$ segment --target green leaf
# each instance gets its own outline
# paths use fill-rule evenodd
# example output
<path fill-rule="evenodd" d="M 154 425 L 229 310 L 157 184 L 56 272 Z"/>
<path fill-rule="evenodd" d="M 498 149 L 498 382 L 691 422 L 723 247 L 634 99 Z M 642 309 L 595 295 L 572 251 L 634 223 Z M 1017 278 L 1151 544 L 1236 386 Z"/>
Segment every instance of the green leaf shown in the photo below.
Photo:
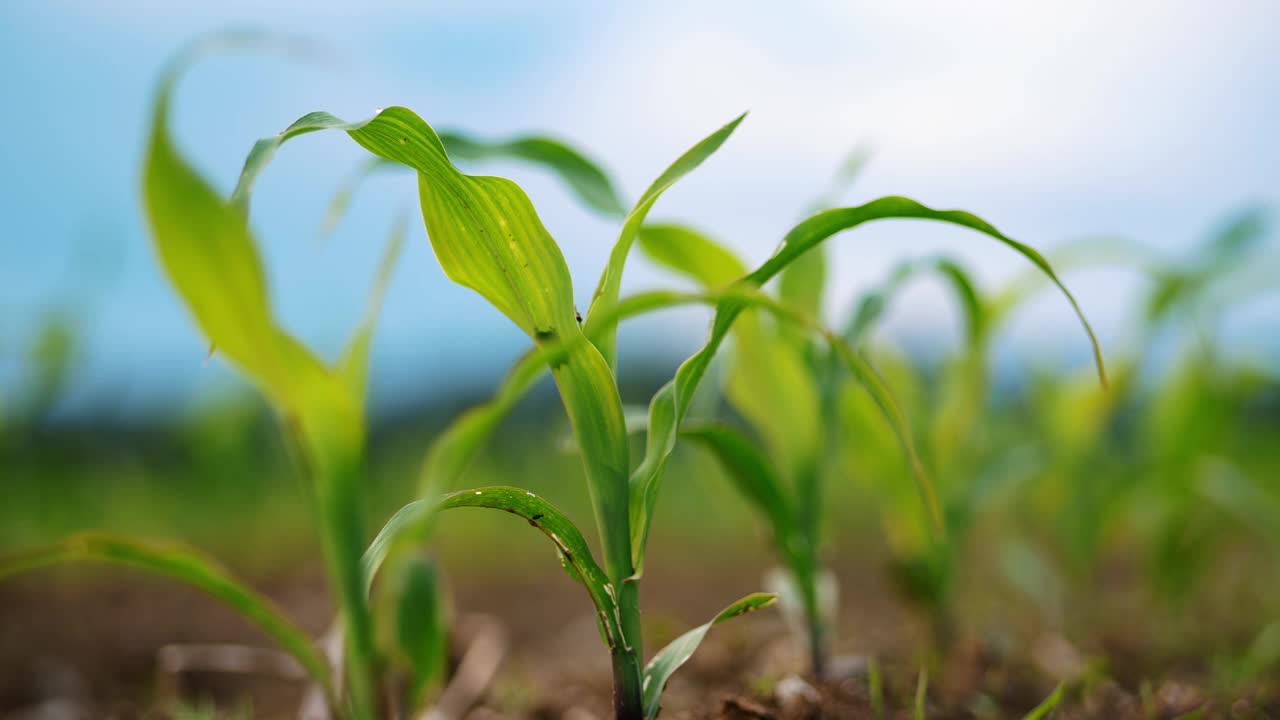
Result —
<path fill-rule="evenodd" d="M 729 478 L 742 496 L 750 502 L 769 524 L 779 548 L 790 557 L 789 545 L 795 533 L 792 505 L 785 492 L 785 487 L 771 459 L 761 451 L 753 441 L 735 428 L 721 423 L 688 425 L 681 429 L 681 437 L 701 445 L 713 454 L 726 470 Z"/>
<path fill-rule="evenodd" d="M 746 274 L 746 267 L 738 257 L 703 233 L 685 226 L 670 224 L 643 225 L 638 236 L 639 246 L 646 256 L 663 267 L 690 277 L 704 287 L 714 289 L 726 286 Z"/>
<path fill-rule="evenodd" d="M 1045 698 L 1042 702 L 1025 715 L 1023 720 L 1042 720 L 1061 704 L 1065 697 L 1065 683 L 1060 683 L 1050 695 Z"/>
<path fill-rule="evenodd" d="M 818 389 L 804 361 L 802 341 L 779 343 L 771 332 L 750 312 L 733 326 L 736 350 L 730 370 L 727 391 L 730 402 L 759 431 L 778 458 L 782 469 L 790 476 L 808 477 L 817 464 L 821 436 Z M 745 274 L 745 266 L 726 248 L 701 232 L 682 226 L 661 226 L 655 229 L 643 228 L 640 238 L 642 250 L 660 263 L 699 282 L 709 290 L 723 287 Z"/>
<path fill-rule="evenodd" d="M 662 194 L 676 182 L 699 166 L 724 143 L 745 117 L 744 113 L 701 141 L 670 165 L 646 190 L 626 217 L 622 229 L 600 278 L 588 311 L 588 319 L 593 313 L 605 311 L 618 300 L 624 267 L 631 248 L 650 210 Z M 616 370 L 616 332 L 610 332 L 594 341 L 611 368 Z"/>
<path fill-rule="evenodd" d="M 557 175 L 586 207 L 606 216 L 623 216 L 626 211 L 610 178 L 598 164 L 564 143 L 547 137 L 527 136 L 505 141 L 482 141 L 456 131 L 442 131 L 440 138 L 451 158 L 472 161 L 511 159 L 521 160 L 543 167 Z"/>
<path fill-rule="evenodd" d="M 400 584 L 395 596 L 396 606 L 396 634 L 397 646 L 410 671 L 408 694 L 408 706 L 413 709 L 421 708 L 429 691 L 442 680 L 447 669 L 448 641 L 448 628 L 443 599 L 443 590 L 434 564 L 423 558 L 413 557 L 405 563 L 397 574 Z"/>
<path fill-rule="evenodd" d="M 825 287 L 827 262 L 822 247 L 817 247 L 798 258 L 781 273 L 778 290 L 780 299 L 813 317 L 821 317 L 823 292 Z"/>
<path fill-rule="evenodd" d="M 644 712 L 647 720 L 656 718 L 661 708 L 661 695 L 670 678 L 694 653 L 712 627 L 726 621 L 775 604 L 777 600 L 777 595 L 765 593 L 755 593 L 742 598 L 725 609 L 712 620 L 681 635 L 656 654 L 644 669 L 643 684 Z"/>
<path fill-rule="evenodd" d="M 666 461 L 675 445 L 679 430 L 697 387 L 733 323 L 748 305 L 737 297 L 727 297 L 719 302 L 707 344 L 679 367 L 674 378 L 656 393 L 650 404 L 650 423 L 645 457 L 631 476 L 631 508 L 632 542 L 635 566 L 642 566 L 644 547 L 661 477 Z M 826 211 L 803 221 L 788 233 L 780 250 L 760 267 L 735 284 L 745 288 L 759 288 L 803 253 L 835 234 L 873 220 L 901 218 L 928 219 L 967 227 L 996 239 L 1028 258 L 1057 284 L 1076 311 L 1092 343 L 1100 379 L 1106 380 L 1100 349 L 1092 331 L 1074 299 L 1053 273 L 1052 269 L 1040 254 L 1028 246 L 1006 237 L 985 221 L 967 212 L 934 210 L 907 198 L 885 197 L 860 206 Z M 863 378 L 875 380 L 874 374 L 865 372 L 866 362 L 850 350 L 842 353 L 847 365 L 864 368 Z M 894 405 L 882 406 L 895 417 L 900 415 Z M 871 385 L 879 392 L 888 390 L 878 382 Z M 909 442 L 909 432 L 903 436 Z M 918 461 L 912 465 L 919 469 Z"/>
<path fill-rule="evenodd" d="M 192 169 L 172 144 L 168 127 L 169 85 L 163 85 L 156 100 L 150 142 L 144 165 L 143 196 L 152 235 L 164 268 L 207 337 L 228 358 L 265 383 L 269 392 L 285 385 L 276 340 L 277 332 L 271 316 L 265 275 L 243 215 L 222 201 L 217 192 Z"/>
<path fill-rule="evenodd" d="M 818 247 L 806 253 L 782 271 L 779 280 L 778 294 L 782 301 L 815 318 L 822 318 L 822 301 L 827 275 L 827 260 L 824 248 Z M 808 210 L 807 215 L 826 210 L 839 204 L 841 198 L 861 175 L 870 158 L 870 150 L 866 146 L 860 145 L 853 148 L 841 163 L 826 189 Z M 794 343 L 798 339 L 791 336 L 790 341 Z"/>
<path fill-rule="evenodd" d="M 353 714 L 359 718 L 373 717 L 373 628 L 359 575 L 359 549 L 364 539 L 359 490 L 364 438 L 363 407 L 346 375 L 327 366 L 276 323 L 270 304 L 265 275 L 247 219 L 248 198 L 254 180 L 281 142 L 298 135 L 336 125 L 337 119 L 318 112 L 308 115 L 279 136 L 258 142 L 251 152 L 232 200 L 224 201 L 174 147 L 167 122 L 173 86 L 195 53 L 181 56 L 163 76 L 157 92 L 142 179 L 145 212 L 162 266 L 209 341 L 257 384 L 285 418 L 296 453 L 313 482 L 324 553 L 340 604 L 346 637 L 347 670 Z"/>
<path fill-rule="evenodd" d="M 571 575 L 585 586 L 596 608 L 603 640 L 611 650 L 625 646 L 626 638 L 622 633 L 616 587 L 596 563 L 584 538 L 572 521 L 555 507 L 533 493 L 514 487 L 496 486 L 458 491 L 439 498 L 415 501 L 401 508 L 384 526 L 366 552 L 364 562 L 365 571 L 370 576 L 374 575 L 386 556 L 386 551 L 405 526 L 412 524 L 418 516 L 452 508 L 479 507 L 498 509 L 520 516 L 552 541 L 562 562 L 572 570 Z"/>
<path fill-rule="evenodd" d="M 254 624 L 297 661 L 313 680 L 322 686 L 332 708 L 339 708 L 331 679 L 328 663 L 306 632 L 291 621 L 271 601 L 234 578 L 214 560 L 193 549 L 172 543 L 153 543 L 100 533 L 83 533 L 69 538 L 58 544 L 0 559 L 0 580 L 50 566 L 74 562 L 99 562 L 125 566 L 162 576 L 195 587 L 223 603 Z"/>
<path fill-rule="evenodd" d="M 373 333 L 393 272 L 401 254 L 406 234 L 406 221 L 402 218 L 396 222 L 380 262 L 377 275 L 372 285 L 362 321 L 349 341 L 339 366 L 356 398 L 362 403 L 366 397 L 369 357 Z"/>
<path fill-rule="evenodd" d="M 950 223 L 966 227 L 994 238 L 1017 252 L 1031 262 L 1053 282 L 1067 299 L 1090 340 L 1100 381 L 1106 386 L 1106 375 L 1100 347 L 1093 330 L 1074 297 L 1061 281 L 1045 258 L 1034 248 L 1006 236 L 984 220 L 968 212 L 956 210 L 935 210 L 908 198 L 891 196 L 878 199 L 861 206 L 831 210 L 813 216 L 794 228 L 788 235 L 779 251 L 750 276 L 750 280 L 762 284 L 809 249 L 833 234 L 874 219 L 901 218 L 924 219 Z"/>
<path fill-rule="evenodd" d="M 946 283 L 958 301 L 963 314 L 967 344 L 971 349 L 977 347 L 986 337 L 987 320 L 986 311 L 972 277 L 958 262 L 946 257 L 934 257 L 921 260 L 909 260 L 898 265 L 880 287 L 866 293 L 860 298 L 849 320 L 844 336 L 855 346 L 859 346 L 882 318 L 893 296 L 902 290 L 906 283 L 924 272 L 936 272 Z"/>
<path fill-rule="evenodd" d="M 1059 275 L 1101 267 L 1116 266 L 1134 269 L 1144 273 L 1162 271 L 1168 263 L 1149 248 L 1124 237 L 1085 237 L 1056 247 L 1050 255 L 1050 262 Z M 1052 281 L 1039 268 L 1032 268 L 1016 277 L 992 297 L 988 304 L 987 318 L 988 334 L 1009 317 L 1012 312 Z"/>
<path fill-rule="evenodd" d="M 450 158 L 476 162 L 491 160 L 521 160 L 544 168 L 559 177 L 582 204 L 596 212 L 608 216 L 622 216 L 625 211 L 612 181 L 601 167 L 582 153 L 554 139 L 536 136 L 529 136 L 507 141 L 489 142 L 476 139 L 459 132 L 445 130 L 438 135 Z M 383 171 L 405 169 L 404 165 L 376 156 L 367 160 L 356 168 L 340 186 L 331 200 L 321 227 L 321 236 L 331 235 L 349 207 L 357 189 L 369 176 Z"/>

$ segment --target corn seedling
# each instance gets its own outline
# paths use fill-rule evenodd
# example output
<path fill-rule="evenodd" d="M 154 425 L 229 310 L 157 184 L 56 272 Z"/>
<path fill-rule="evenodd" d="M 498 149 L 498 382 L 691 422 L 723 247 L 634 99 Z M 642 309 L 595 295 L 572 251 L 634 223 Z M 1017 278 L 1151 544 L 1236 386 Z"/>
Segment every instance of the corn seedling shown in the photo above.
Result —
<path fill-rule="evenodd" d="M 840 378 L 853 378 L 891 431 L 908 464 L 918 498 L 928 517 L 920 557 L 935 563 L 946 551 L 944 511 L 918 453 L 910 420 L 889 386 L 853 346 L 879 313 L 865 305 L 851 321 L 851 328 L 844 336 L 827 329 L 818 321 L 826 264 L 809 235 L 820 228 L 820 238 L 876 218 L 909 218 L 939 221 L 975 230 L 1015 249 L 1058 285 L 1075 308 L 1075 302 L 1043 257 L 1030 247 L 1006 237 L 985 221 L 962 211 L 935 211 L 907 198 L 886 197 L 857 207 L 821 211 L 796 227 L 762 269 L 746 275 L 744 265 L 728 249 L 700 232 L 683 225 L 651 225 L 641 230 L 640 245 L 654 261 L 711 289 L 740 286 L 746 280 L 767 280 L 782 271 L 773 323 L 758 312 L 745 313 L 732 328 L 736 347 L 724 393 L 730 404 L 755 431 L 755 438 L 727 424 L 692 423 L 679 429 L 682 437 L 707 447 L 723 464 L 735 485 L 767 523 L 786 572 L 777 576 L 784 602 L 800 620 L 814 673 L 821 675 L 827 663 L 835 584 L 820 563 L 822 484 L 832 450 L 844 441 L 834 429 L 839 411 L 832 401 Z M 939 419 L 963 425 L 963 416 L 981 396 L 982 386 L 973 392 L 971 381 L 981 369 L 986 337 L 976 293 L 964 272 L 952 263 L 935 263 L 952 280 L 968 308 L 972 352 L 959 382 L 966 402 Z M 1086 320 L 1079 315 L 1093 345 L 1101 378 L 1101 356 Z M 929 569 L 929 583 L 941 584 L 943 570 Z"/>

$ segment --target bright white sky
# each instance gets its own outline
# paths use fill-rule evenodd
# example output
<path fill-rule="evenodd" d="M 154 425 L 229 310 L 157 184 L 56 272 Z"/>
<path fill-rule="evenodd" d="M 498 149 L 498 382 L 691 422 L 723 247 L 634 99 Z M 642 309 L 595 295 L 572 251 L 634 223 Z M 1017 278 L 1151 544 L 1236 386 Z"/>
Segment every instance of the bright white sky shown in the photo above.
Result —
<path fill-rule="evenodd" d="M 976 212 L 1019 239 L 1045 249 L 1081 235 L 1115 234 L 1174 252 L 1198 240 L 1221 215 L 1245 204 L 1280 205 L 1280 54 L 1273 49 L 1280 4 L 1266 0 L 1211 3 L 1170 0 L 1107 2 L 911 1 L 762 3 L 657 1 L 644 3 L 221 2 L 12 0 L 0 8 L 0 52 L 8 110 L 0 120 L 6 230 L 0 242 L 0 345 L 8 357 L 26 341 L 41 307 L 73 305 L 89 330 L 90 356 L 81 395 L 148 407 L 168 403 L 170 390 L 197 395 L 225 379 L 225 370 L 200 367 L 203 345 L 157 272 L 137 211 L 136 178 L 150 88 L 160 64 L 187 39 L 212 30 L 241 26 L 286 31 L 321 40 L 339 51 L 331 67 L 300 67 L 269 58 L 217 58 L 197 68 L 182 86 L 177 122 L 183 144 L 222 187 L 229 187 L 250 143 L 310 110 L 327 109 L 355 119 L 391 103 L 411 106 L 432 123 L 494 136 L 546 130 L 582 146 L 612 169 L 630 199 L 690 144 L 747 108 L 752 114 L 716 157 L 662 199 L 653 217 L 689 221 L 720 236 L 754 262 L 766 256 L 854 144 L 870 144 L 875 157 L 849 202 L 891 193 Z M 254 217 L 267 252 L 279 309 L 301 335 L 332 350 L 355 322 L 385 229 L 396 210 L 411 206 L 412 190 L 402 177 L 375 182 L 330 247 L 318 249 L 314 234 L 329 194 L 361 154 L 342 137 L 313 137 L 287 147 L 261 184 Z M 394 285 L 375 351 L 376 390 L 385 396 L 419 393 L 448 376 L 451 386 L 485 386 L 523 348 L 521 335 L 480 300 L 443 279 L 419 230 Z M 991 286 L 1023 267 L 1020 258 L 980 237 L 951 228 L 899 223 L 856 231 L 835 240 L 832 318 L 898 259 L 945 250 L 969 262 Z M 584 302 L 617 229 L 573 207 L 560 188 L 536 171 L 497 166 L 524 184 L 566 252 Z M 1084 346 L 1064 303 L 1048 296 L 1014 328 L 1008 349 L 1084 360 Z M 1119 348 L 1138 282 L 1114 272 L 1070 279 L 1110 346 Z M 953 338 L 954 319 L 942 293 L 926 284 L 910 292 L 893 313 L 893 326 L 906 336 Z M 624 352 L 652 353 L 658 331 L 669 344 L 660 357 L 690 352 L 706 319 L 693 313 L 643 321 L 624 329 Z M 626 282 L 632 289 L 666 282 L 662 275 L 636 262 Z M 1241 327 L 1274 326 L 1274 304 Z M 7 360 L 0 386 L 18 376 Z"/>

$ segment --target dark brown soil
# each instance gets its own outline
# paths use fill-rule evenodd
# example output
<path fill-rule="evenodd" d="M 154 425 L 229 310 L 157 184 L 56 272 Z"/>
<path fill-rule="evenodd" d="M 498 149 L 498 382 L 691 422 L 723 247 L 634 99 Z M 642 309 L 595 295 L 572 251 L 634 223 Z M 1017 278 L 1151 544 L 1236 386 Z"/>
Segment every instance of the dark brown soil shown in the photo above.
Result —
<path fill-rule="evenodd" d="M 172 644 L 221 643 L 268 646 L 266 640 L 232 613 L 194 591 L 132 574 L 81 571 L 75 575 L 43 574 L 0 585 L 0 718 L 170 717 L 175 695 L 191 706 L 212 703 L 232 718 L 237 708 L 251 708 L 254 718 L 294 717 L 303 688 L 297 680 L 208 673 L 168 678 L 157 672 L 157 651 Z M 819 683 L 798 678 L 802 663 L 777 612 L 759 613 L 716 629 L 693 659 L 674 677 L 664 697 L 663 720 L 711 718 L 873 718 L 864 656 L 882 657 L 884 718 L 912 718 L 923 632 L 911 614 L 895 603 L 889 589 L 872 584 L 847 593 L 836 650 L 843 655 L 843 678 Z M 457 614 L 494 616 L 506 627 L 510 651 L 497 678 L 468 718 L 608 718 L 609 669 L 585 595 L 565 578 L 459 581 L 453 592 Z M 1241 691 L 1233 697 L 1215 696 L 1205 673 L 1148 670 L 1139 656 L 1110 659 L 1125 665 L 1074 684 L 1053 718 L 1174 718 L 1200 711 L 1202 718 L 1280 718 L 1280 699 L 1274 689 Z M 1021 718 L 1057 685 L 1033 650 L 999 652 L 966 640 L 934 667 L 925 706 L 927 718 Z M 729 600 L 759 587 L 752 573 L 701 569 L 646 579 L 644 603 L 649 651 L 711 615 Z M 260 586 L 309 630 L 321 635 L 331 617 L 320 575 L 307 571 L 275 577 Z M 662 608 L 679 608 L 678 616 L 665 614 Z"/>

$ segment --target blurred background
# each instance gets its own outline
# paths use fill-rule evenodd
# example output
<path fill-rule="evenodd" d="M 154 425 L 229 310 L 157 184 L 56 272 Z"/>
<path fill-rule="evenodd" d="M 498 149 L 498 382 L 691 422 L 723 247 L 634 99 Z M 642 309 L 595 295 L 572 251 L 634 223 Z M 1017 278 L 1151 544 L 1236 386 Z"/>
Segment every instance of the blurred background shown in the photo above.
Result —
<path fill-rule="evenodd" d="M 356 120 L 390 104 L 411 107 L 434 125 L 495 139 L 536 132 L 566 140 L 611 170 L 628 204 L 685 148 L 746 109 L 751 114 L 722 150 L 662 198 L 651 218 L 694 223 L 758 265 L 823 192 L 854 147 L 870 158 L 840 204 L 900 193 L 939 208 L 966 208 L 1071 267 L 1064 279 L 1093 323 L 1121 388 L 1100 401 L 1088 344 L 1066 302 L 1054 293 L 1030 294 L 994 333 L 986 360 L 991 399 L 973 423 L 990 429 L 987 446 L 1026 451 L 1024 466 L 995 451 L 965 467 L 1022 475 L 961 544 L 955 575 L 990 592 L 949 591 L 945 603 L 979 636 L 1005 613 L 1059 629 L 1078 646 L 1105 655 L 1107 631 L 1159 605 L 1161 632 L 1137 629 L 1136 654 L 1161 660 L 1253 657 L 1251 666 L 1212 665 L 1232 682 L 1274 671 L 1280 648 L 1273 595 L 1280 581 L 1280 390 L 1280 243 L 1273 228 L 1280 191 L 1280 57 L 1273 46 L 1280 10 L 1274 2 L 1074 2 L 588 3 L 90 2 L 9 0 L 0 9 L 0 55 L 6 111 L 0 118 L 4 231 L 0 235 L 0 548 L 5 553 L 91 527 L 190 540 L 296 602 L 320 592 L 314 536 L 272 417 L 256 394 L 206 344 L 161 273 L 140 213 L 139 176 L 152 94 L 161 66 L 194 37 L 221 29 L 266 30 L 304 37 L 326 48 L 316 63 L 232 52 L 200 63 L 180 83 L 173 120 L 179 145 L 217 187 L 229 193 L 251 144 L 314 109 Z M 380 520 L 409 498 L 425 446 L 458 411 L 485 398 L 528 340 L 479 297 L 445 279 L 416 221 L 375 334 L 371 376 L 371 518 Z M 331 237 L 321 231 L 332 195 L 364 157 L 345 136 L 321 133 L 290 143 L 259 182 L 253 215 L 277 310 L 288 328 L 332 357 L 358 321 L 384 239 L 398 212 L 416 216 L 414 183 L 394 172 L 372 177 Z M 911 542 L 893 529 L 919 520 L 874 481 L 902 472 L 869 432 L 842 444 L 833 496 L 829 535 L 851 608 L 838 642 L 856 651 L 910 647 L 919 589 L 893 583 Z M 679 452 L 659 515 L 652 568 L 659 614 L 701 617 L 691 579 L 718 567 L 728 585 L 754 590 L 765 543 L 750 514 L 705 456 Z M 1026 273 L 1027 261 L 994 242 L 956 227 L 895 221 L 859 229 L 830 242 L 825 316 L 835 327 L 903 261 L 945 254 L 966 268 L 992 298 Z M 966 353 L 961 310 L 936 277 L 905 284 L 868 340 L 928 432 L 948 362 Z M 40 636 L 52 655 L 75 657 L 89 636 L 146 659 L 167 632 L 217 634 L 164 619 L 134 644 L 117 639 L 133 601 L 80 602 L 79 578 L 46 581 L 0 592 L 5 666 Z M 525 402 L 476 467 L 475 477 L 538 487 L 577 518 L 588 517 L 578 461 L 555 446 L 566 425 L 550 385 Z M 548 548 L 511 540 L 504 518 L 470 517 L 448 523 L 439 541 L 462 603 L 503 612 L 486 587 L 561 582 Z M 482 171 L 517 179 L 564 250 L 584 309 L 618 226 L 580 207 L 552 176 L 524 165 L 491 162 Z M 619 336 L 624 399 L 641 404 L 703 340 L 709 314 L 687 308 L 629 322 Z M 1120 587 L 1122 614 L 1069 622 L 1070 609 L 1106 582 Z M 623 291 L 684 284 L 637 256 L 628 268 Z M 70 638 L 49 608 L 72 609 L 99 631 Z M 119 668 L 99 658 L 90 682 L 110 686 Z M 1061 517 L 1097 519 L 1096 528 L 1048 528 Z M 939 473 L 955 499 L 968 485 Z"/>

